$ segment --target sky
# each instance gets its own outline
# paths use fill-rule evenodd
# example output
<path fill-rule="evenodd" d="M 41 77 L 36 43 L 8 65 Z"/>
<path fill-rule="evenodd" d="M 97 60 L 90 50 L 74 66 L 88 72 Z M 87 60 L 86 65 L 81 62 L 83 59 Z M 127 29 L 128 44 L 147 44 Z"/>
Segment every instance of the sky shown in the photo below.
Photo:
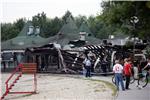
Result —
<path fill-rule="evenodd" d="M 94 16 L 100 13 L 101 12 L 101 8 L 100 3 L 101 5 L 102 0 L 0 0 L 0 12 L 1 22 L 12 22 L 16 21 L 16 19 L 22 18 L 31 19 L 32 17 L 33 16 L 39 14 L 37 13 L 45 12 L 48 18 L 61 17 L 64 15 L 67 10 L 69 10 L 72 14 L 74 17 L 79 15 L 83 15 L 87 16 L 94 15 Z"/>

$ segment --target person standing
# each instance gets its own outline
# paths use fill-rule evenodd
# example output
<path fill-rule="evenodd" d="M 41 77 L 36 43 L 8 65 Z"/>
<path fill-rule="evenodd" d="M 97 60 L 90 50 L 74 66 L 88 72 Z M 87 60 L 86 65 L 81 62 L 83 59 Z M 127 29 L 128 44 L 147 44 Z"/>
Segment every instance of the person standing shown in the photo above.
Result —
<path fill-rule="evenodd" d="M 123 68 L 128 62 L 127 63 L 128 59 L 129 58 L 125 58 L 124 61 L 124 65 Z"/>
<path fill-rule="evenodd" d="M 107 71 L 107 61 L 106 60 L 102 60 L 101 67 L 105 77 L 107 74 L 106 75 Z"/>
<path fill-rule="evenodd" d="M 123 75 L 123 67 L 119 62 L 119 60 L 117 60 L 116 59 L 115 64 L 113 67 L 113 71 L 115 75 L 115 83 L 117 87 L 118 91 L 119 89 L 119 83 L 121 83 L 122 90 L 124 91 L 125 89 L 124 88 L 123 77 L 122 73 Z"/>
<path fill-rule="evenodd" d="M 145 69 L 149 72 L 150 75 L 150 58 L 147 59 L 148 61 L 146 65 L 142 70 L 146 70 Z"/>
<path fill-rule="evenodd" d="M 6 63 L 4 58 L 4 54 L 2 52 L 1 57 L 2 57 L 1 62 L 3 65 L 4 73 L 6 70 Z"/>
<path fill-rule="evenodd" d="M 84 66 L 85 64 L 86 73 L 86 77 L 91 77 L 91 64 L 92 66 L 91 61 L 90 59 L 87 55 L 85 59 L 83 62 Z"/>
<path fill-rule="evenodd" d="M 124 72 L 126 80 L 125 87 L 127 90 L 131 88 L 129 88 L 130 78 L 132 74 L 131 70 L 132 66 L 132 64 L 131 60 L 127 60 L 127 62 L 124 66 Z"/>
<path fill-rule="evenodd" d="M 17 61 L 17 65 L 23 62 L 23 53 L 18 53 L 16 57 Z"/>
<path fill-rule="evenodd" d="M 139 66 L 139 61 L 135 61 L 133 65 L 133 73 L 134 71 L 133 75 L 134 79 L 138 80 L 138 73 L 139 73 L 138 69 L 140 65 Z"/>

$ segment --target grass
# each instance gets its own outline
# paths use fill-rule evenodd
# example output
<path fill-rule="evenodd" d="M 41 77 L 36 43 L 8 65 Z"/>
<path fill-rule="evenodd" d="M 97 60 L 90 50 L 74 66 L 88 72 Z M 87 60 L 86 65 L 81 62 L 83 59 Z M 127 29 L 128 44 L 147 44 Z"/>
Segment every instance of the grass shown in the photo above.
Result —
<path fill-rule="evenodd" d="M 95 90 L 93 91 L 95 92 L 101 92 L 101 90 L 97 89 Z"/>
<path fill-rule="evenodd" d="M 25 97 L 33 95 L 34 94 L 26 94 L 21 97 Z"/>

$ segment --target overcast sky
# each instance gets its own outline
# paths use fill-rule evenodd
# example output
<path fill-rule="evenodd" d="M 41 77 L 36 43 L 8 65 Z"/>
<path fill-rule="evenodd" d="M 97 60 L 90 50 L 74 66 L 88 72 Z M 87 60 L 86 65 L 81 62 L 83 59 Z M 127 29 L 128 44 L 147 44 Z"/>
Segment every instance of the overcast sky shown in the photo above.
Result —
<path fill-rule="evenodd" d="M 47 17 L 52 18 L 56 17 L 54 16 L 61 17 L 62 17 L 68 9 L 71 13 L 72 11 L 73 16 L 83 15 L 87 16 L 94 15 L 94 16 L 101 12 L 100 2 L 101 4 L 102 0 L 0 0 L 0 5 L 1 9 L 0 14 L 2 18 L 1 19 L 2 22 L 12 22 L 19 18 L 27 17 L 25 18 L 29 19 L 33 18 L 31 17 L 33 16 L 37 14 L 37 13 L 41 13 L 43 10 L 47 15 Z"/>

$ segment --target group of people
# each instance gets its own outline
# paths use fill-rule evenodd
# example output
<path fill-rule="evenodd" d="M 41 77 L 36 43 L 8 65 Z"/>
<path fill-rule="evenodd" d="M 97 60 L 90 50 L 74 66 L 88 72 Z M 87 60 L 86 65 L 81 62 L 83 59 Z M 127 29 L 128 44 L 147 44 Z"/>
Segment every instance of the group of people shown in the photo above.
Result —
<path fill-rule="evenodd" d="M 94 70 L 96 67 L 96 66 L 100 61 L 99 57 L 97 60 L 95 54 L 90 51 L 88 52 L 89 51 L 85 51 L 84 54 L 84 58 L 85 58 L 83 62 L 83 73 L 85 76 L 86 77 L 91 77 L 91 72 L 94 72 Z M 102 71 L 104 76 L 108 75 L 107 74 L 107 70 L 109 70 L 109 66 L 108 68 L 109 64 L 107 60 L 107 57 L 105 56 L 103 60 L 102 60 L 100 64 L 101 68 L 100 70 Z"/>
<path fill-rule="evenodd" d="M 123 65 L 120 60 L 116 60 L 115 63 L 115 65 L 113 67 L 113 71 L 115 75 L 115 83 L 117 87 L 118 91 L 119 89 L 119 82 L 121 85 L 121 87 L 124 92 L 125 88 L 127 90 L 131 89 L 129 88 L 130 78 L 133 74 L 134 71 L 134 77 L 138 75 L 138 71 L 137 71 L 132 67 L 134 67 L 131 59 L 129 58 L 125 58 Z M 150 58 L 149 58 L 145 67 L 144 67 L 139 70 L 145 70 L 145 69 L 149 70 L 149 74 L 150 72 Z M 125 77 L 125 81 L 126 79 L 125 85 L 124 87 L 123 78 L 123 74 Z M 139 69 L 135 67 L 137 70 Z"/>

